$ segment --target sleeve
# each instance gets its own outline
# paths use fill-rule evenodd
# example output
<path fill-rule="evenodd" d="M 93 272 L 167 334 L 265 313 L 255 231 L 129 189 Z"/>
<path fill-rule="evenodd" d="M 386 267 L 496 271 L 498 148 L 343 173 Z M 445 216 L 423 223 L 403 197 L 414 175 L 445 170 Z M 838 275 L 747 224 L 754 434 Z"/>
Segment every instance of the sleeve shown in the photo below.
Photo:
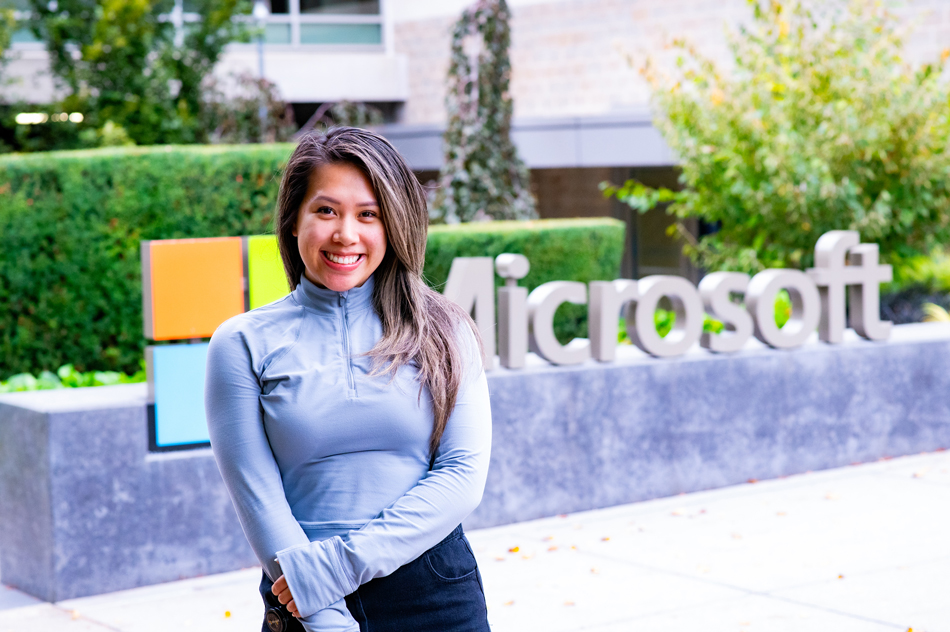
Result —
<path fill-rule="evenodd" d="M 205 407 L 213 453 L 247 539 L 269 577 L 274 581 L 282 574 L 275 561 L 277 551 L 290 547 L 307 544 L 309 540 L 294 517 L 285 496 L 280 473 L 264 429 L 262 411 L 259 400 L 261 390 L 245 337 L 233 326 L 233 322 L 227 322 L 214 334 L 209 345 L 205 387 Z"/>
<path fill-rule="evenodd" d="M 273 582 L 282 574 L 275 560 L 278 550 L 308 545 L 309 540 L 294 516 L 286 499 L 279 470 L 264 429 L 262 411 L 259 400 L 261 389 L 246 339 L 230 322 L 221 326 L 211 339 L 208 352 L 205 388 L 205 406 L 213 453 L 247 539 L 268 576 Z M 306 630 L 326 632 L 355 630 L 355 625 L 342 599 L 337 599 L 317 611 L 310 612 L 301 622 Z"/>
<path fill-rule="evenodd" d="M 415 559 L 444 538 L 476 508 L 482 497 L 489 465 L 491 441 L 491 415 L 487 382 L 473 334 L 463 344 L 462 355 L 467 355 L 469 370 L 463 379 L 455 407 L 448 421 L 432 468 L 420 482 L 361 529 L 323 541 L 289 546 L 278 552 L 278 558 L 300 613 L 305 617 L 327 606 L 374 578 L 389 575 L 401 566 Z"/>

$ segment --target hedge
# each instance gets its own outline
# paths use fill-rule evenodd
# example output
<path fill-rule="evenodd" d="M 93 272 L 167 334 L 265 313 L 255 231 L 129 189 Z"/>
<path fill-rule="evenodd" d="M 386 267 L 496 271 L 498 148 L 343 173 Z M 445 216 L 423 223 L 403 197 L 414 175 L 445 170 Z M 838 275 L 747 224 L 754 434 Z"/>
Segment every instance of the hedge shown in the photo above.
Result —
<path fill-rule="evenodd" d="M 282 167 L 292 150 L 291 144 L 128 148 L 0 156 L 0 379 L 22 372 L 34 373 L 71 363 L 80 371 L 115 370 L 133 373 L 138 370 L 143 348 L 139 246 L 140 240 L 259 234 L 271 233 L 273 210 Z M 453 256 L 494 255 L 505 251 L 526 253 L 532 264 L 528 287 L 550 279 L 583 280 L 615 278 L 619 269 L 623 239 L 623 225 L 611 220 L 579 220 L 519 224 L 495 223 L 433 228 L 425 273 L 432 284 L 443 283 Z M 566 323 L 559 321 L 561 335 L 584 334 L 583 316 L 573 312 Z"/>
<path fill-rule="evenodd" d="M 444 225 L 430 227 L 424 272 L 427 282 L 432 286 L 441 289 L 445 282 L 454 256 L 496 256 L 503 253 L 524 254 L 530 261 L 530 270 L 526 278 L 518 282 L 530 290 L 546 282 L 557 280 L 573 280 L 585 282 L 596 280 L 613 280 L 619 276 L 624 244 L 624 222 L 608 218 L 480 222 L 448 226 Z M 563 304 L 555 315 L 555 333 L 563 343 L 573 337 L 587 337 L 587 311 L 585 306 Z M 503 280 L 496 276 L 496 286 L 502 285 Z"/>

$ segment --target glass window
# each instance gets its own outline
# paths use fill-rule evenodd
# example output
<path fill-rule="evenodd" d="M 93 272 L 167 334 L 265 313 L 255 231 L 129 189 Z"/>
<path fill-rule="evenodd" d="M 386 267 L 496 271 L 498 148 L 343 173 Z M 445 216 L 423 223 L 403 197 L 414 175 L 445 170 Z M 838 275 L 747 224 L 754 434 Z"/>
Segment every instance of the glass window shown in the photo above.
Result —
<path fill-rule="evenodd" d="M 11 43 L 33 43 L 39 41 L 34 35 L 30 29 L 26 28 L 22 28 L 13 32 L 11 38 Z"/>
<path fill-rule="evenodd" d="M 291 44 L 291 28 L 289 23 L 269 23 L 265 25 L 264 42 L 268 44 Z"/>
<path fill-rule="evenodd" d="M 329 44 L 333 45 L 348 44 L 366 45 L 371 44 L 380 45 L 382 41 L 381 24 L 324 24 L 301 23 L 300 28 L 300 44 Z"/>
<path fill-rule="evenodd" d="M 16 11 L 28 12 L 32 10 L 29 0 L 0 0 L 0 9 L 13 9 Z"/>
<path fill-rule="evenodd" d="M 300 12 L 303 14 L 315 14 L 378 15 L 380 12 L 380 4 L 379 0 L 300 0 Z"/>
<path fill-rule="evenodd" d="M 264 0 L 264 4 L 268 7 L 269 14 L 287 15 L 290 14 L 289 4 L 289 0 Z M 255 0 L 250 0 L 244 5 L 246 9 L 242 12 L 246 15 L 252 15 Z M 185 9 L 185 13 L 189 11 L 188 7 L 197 4 L 197 0 L 183 0 Z"/>

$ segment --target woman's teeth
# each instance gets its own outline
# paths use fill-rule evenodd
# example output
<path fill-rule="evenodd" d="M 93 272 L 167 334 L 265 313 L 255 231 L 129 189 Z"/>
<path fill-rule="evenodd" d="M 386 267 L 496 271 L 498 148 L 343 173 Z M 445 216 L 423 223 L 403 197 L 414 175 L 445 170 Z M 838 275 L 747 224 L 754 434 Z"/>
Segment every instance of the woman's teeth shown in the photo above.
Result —
<path fill-rule="evenodd" d="M 329 260 L 335 263 L 340 264 L 347 265 L 355 263 L 359 260 L 360 256 L 361 255 L 340 256 L 327 252 L 326 255 Z"/>

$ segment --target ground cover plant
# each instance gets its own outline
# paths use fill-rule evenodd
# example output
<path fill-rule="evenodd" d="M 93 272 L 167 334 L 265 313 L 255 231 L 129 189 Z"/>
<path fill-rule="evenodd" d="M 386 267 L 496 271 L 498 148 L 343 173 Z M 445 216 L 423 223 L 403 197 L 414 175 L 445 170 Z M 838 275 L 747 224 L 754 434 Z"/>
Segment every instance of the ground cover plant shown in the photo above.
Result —
<path fill-rule="evenodd" d="M 683 39 L 672 42 L 675 64 L 649 59 L 640 70 L 652 87 L 657 126 L 680 160 L 682 190 L 653 189 L 632 181 L 605 189 L 641 212 L 662 204 L 677 219 L 676 228 L 686 241 L 685 251 L 706 270 L 736 270 L 754 273 L 769 267 L 805 268 L 813 264 L 813 246 L 820 235 L 832 229 L 858 230 L 863 241 L 879 243 L 882 255 L 894 264 L 925 253 L 950 238 L 950 87 L 943 77 L 950 51 L 924 66 L 915 66 L 903 58 L 904 27 L 883 3 L 872 0 L 790 1 L 754 0 L 752 21 L 731 36 L 729 65 L 716 64 Z M 685 230 L 683 219 L 696 217 L 719 229 L 698 239 Z"/>
<path fill-rule="evenodd" d="M 130 375 L 115 371 L 98 371 L 80 372 L 71 364 L 61 366 L 55 373 L 50 371 L 41 371 L 38 376 L 28 373 L 15 374 L 5 381 L 0 381 L 0 393 L 20 392 L 28 391 L 115 385 L 120 384 L 141 383 L 146 381 L 146 374 L 143 361 L 140 370 Z"/>

